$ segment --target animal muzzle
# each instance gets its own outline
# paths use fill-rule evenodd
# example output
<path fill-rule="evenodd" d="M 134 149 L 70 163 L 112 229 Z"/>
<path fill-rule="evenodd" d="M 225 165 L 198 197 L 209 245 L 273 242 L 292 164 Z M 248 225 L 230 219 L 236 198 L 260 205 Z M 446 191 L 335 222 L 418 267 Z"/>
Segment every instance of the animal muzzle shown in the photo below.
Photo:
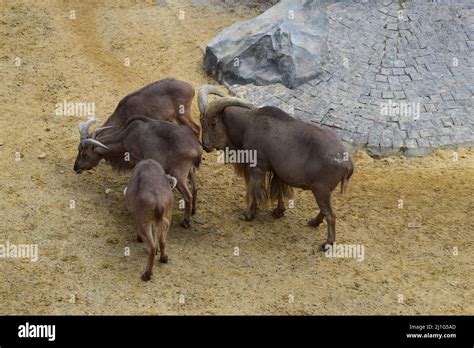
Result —
<path fill-rule="evenodd" d="M 77 173 L 75 174 L 81 174 L 83 170 L 81 169 L 77 163 L 75 163 L 74 166 L 73 170 Z"/>
<path fill-rule="evenodd" d="M 204 150 L 208 153 L 212 152 L 214 149 L 214 147 L 210 145 L 204 144 L 202 146 Z"/>

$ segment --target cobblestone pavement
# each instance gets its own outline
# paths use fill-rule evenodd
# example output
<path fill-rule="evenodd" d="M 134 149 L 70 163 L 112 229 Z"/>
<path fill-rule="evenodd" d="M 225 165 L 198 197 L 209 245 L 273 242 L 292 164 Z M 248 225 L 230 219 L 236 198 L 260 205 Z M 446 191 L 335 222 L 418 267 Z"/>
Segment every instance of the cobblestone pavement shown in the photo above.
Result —
<path fill-rule="evenodd" d="M 231 93 L 252 101 L 259 106 L 274 105 L 305 121 L 314 122 L 331 128 L 348 144 L 355 148 L 366 148 L 369 153 L 379 156 L 401 154 L 409 156 L 426 154 L 438 147 L 474 146 L 474 58 L 474 0 L 457 1 L 437 0 L 429 1 L 388 1 L 375 5 L 369 1 L 359 3 L 339 3 L 329 6 L 327 10 L 330 26 L 328 40 L 330 58 L 319 77 L 293 90 L 279 84 L 270 86 L 236 85 L 229 87 Z"/>

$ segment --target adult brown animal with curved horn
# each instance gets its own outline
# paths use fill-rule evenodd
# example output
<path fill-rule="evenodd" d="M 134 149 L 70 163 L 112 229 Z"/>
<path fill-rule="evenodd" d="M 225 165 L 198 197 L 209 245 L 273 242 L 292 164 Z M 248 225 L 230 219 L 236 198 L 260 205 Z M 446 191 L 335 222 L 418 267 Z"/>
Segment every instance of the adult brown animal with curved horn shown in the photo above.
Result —
<path fill-rule="evenodd" d="M 99 129 L 89 134 L 88 130 L 90 126 L 99 120 L 93 119 L 81 123 L 79 127 L 81 138 L 78 148 L 78 153 L 73 169 L 79 174 L 84 170 L 88 170 L 96 166 L 104 158 L 115 170 L 130 170 L 142 159 L 154 159 L 164 168 L 165 172 L 171 175 L 177 179 L 177 188 L 183 196 L 185 203 L 185 211 L 181 226 L 186 228 L 190 227 L 190 216 L 195 213 L 197 190 L 195 180 L 195 170 L 200 164 L 202 152 L 198 139 L 188 127 L 167 122 L 157 121 L 140 115 L 136 115 L 128 120 L 125 125 L 103 136 L 98 140 L 95 135 L 102 133 L 104 129 Z M 187 178 L 191 185 L 191 192 L 187 187 Z"/>
<path fill-rule="evenodd" d="M 223 151 L 227 146 L 230 150 L 239 150 L 256 151 L 257 157 L 256 166 L 252 167 L 248 164 L 242 162 L 236 166 L 237 173 L 245 177 L 247 196 L 247 209 L 239 216 L 243 220 L 249 221 L 255 218 L 258 205 L 264 205 L 272 199 L 278 199 L 277 208 L 273 210 L 273 217 L 278 218 L 283 216 L 285 209 L 284 200 L 291 196 L 291 186 L 312 191 L 320 210 L 316 217 L 309 221 L 309 225 L 316 227 L 326 219 L 328 226 L 328 239 L 321 247 L 322 251 L 335 242 L 335 228 L 336 216 L 331 203 L 331 192 L 341 182 L 341 191 L 345 192 L 348 182 L 354 170 L 353 160 L 336 134 L 331 130 L 296 119 L 276 107 L 268 106 L 257 108 L 247 101 L 238 98 L 226 97 L 207 103 L 207 98 L 200 97 L 201 107 L 202 144 L 204 149 L 209 152 L 216 148 Z M 203 95 L 208 87 L 204 86 Z"/>

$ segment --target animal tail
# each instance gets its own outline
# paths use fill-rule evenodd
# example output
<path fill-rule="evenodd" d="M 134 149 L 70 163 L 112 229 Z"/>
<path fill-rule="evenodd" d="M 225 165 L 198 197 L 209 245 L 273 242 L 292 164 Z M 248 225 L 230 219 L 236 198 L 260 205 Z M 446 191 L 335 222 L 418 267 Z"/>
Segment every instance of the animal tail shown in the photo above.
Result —
<path fill-rule="evenodd" d="M 348 182 L 354 171 L 354 163 L 351 157 L 350 160 L 350 166 L 341 181 L 341 194 L 345 195 L 344 194 L 346 193 L 347 189 Z"/>
<path fill-rule="evenodd" d="M 161 221 L 163 217 L 164 213 L 164 210 L 162 206 L 158 206 L 158 204 L 155 208 L 155 213 L 156 221 Z"/>
<path fill-rule="evenodd" d="M 168 231 L 171 224 L 172 214 L 172 210 L 170 207 L 166 208 L 167 207 L 163 207 L 160 209 L 156 209 L 155 211 L 157 216 L 156 225 L 157 235 L 156 233 L 155 238 L 159 238 L 160 240 L 164 239 L 165 242 Z M 173 200 L 172 200 L 168 203 L 170 203 L 172 207 L 173 201 Z M 160 216 L 158 219 L 158 214 L 162 214 Z M 156 252 L 158 252 L 158 249 L 156 249 Z"/>

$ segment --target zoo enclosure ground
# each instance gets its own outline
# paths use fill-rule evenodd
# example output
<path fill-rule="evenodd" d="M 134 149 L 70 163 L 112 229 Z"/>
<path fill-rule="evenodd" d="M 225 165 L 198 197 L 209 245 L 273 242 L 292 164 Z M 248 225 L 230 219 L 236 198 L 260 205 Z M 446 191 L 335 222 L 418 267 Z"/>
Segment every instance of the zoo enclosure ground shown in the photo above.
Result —
<path fill-rule="evenodd" d="M 171 76 L 188 81 L 195 87 L 214 82 L 202 72 L 203 48 L 219 31 L 237 20 L 253 17 L 262 11 L 261 7 L 213 5 L 208 7 L 173 1 L 169 6 L 157 6 L 154 2 L 56 1 L 6 2 L 0 4 L 0 32 L 2 36 L 0 60 L 2 83 L 0 97 L 3 110 L 0 122 L 0 242 L 38 243 L 40 256 L 39 262 L 10 259 L 0 259 L 0 272 L 6 276 L 0 284 L 0 314 L 474 314 L 472 286 L 474 151 L 462 149 L 457 151 L 458 160 L 453 162 L 452 151 L 438 151 L 426 158 L 388 158 L 375 161 L 362 152 L 356 154 L 356 171 L 350 182 L 347 196 L 333 195 L 337 216 L 337 243 L 365 245 L 365 260 L 327 258 L 316 250 L 326 235 L 326 224 L 312 230 L 305 223 L 316 214 L 316 205 L 310 192 L 296 191 L 295 208 L 288 210 L 284 218 L 275 221 L 264 209 L 251 224 L 237 219 L 243 207 L 244 183 L 234 175 L 232 167 L 218 164 L 215 154 L 206 154 L 198 176 L 198 211 L 191 230 L 178 227 L 182 212 L 176 207 L 168 243 L 170 263 L 155 266 L 155 274 L 150 283 L 143 283 L 139 276 L 146 262 L 144 248 L 135 241 L 136 228 L 127 211 L 122 191 L 130 174 L 116 174 L 105 164 L 90 173 L 77 175 L 72 171 L 78 140 L 78 117 L 54 116 L 55 105 L 65 100 L 94 102 L 98 116 L 104 120 L 124 95 L 152 81 Z M 132 251 L 129 257 L 123 256 L 126 246 Z M 194 102 L 193 115 L 198 120 L 197 106 Z M 75 20 L 69 19 L 71 9 L 75 11 Z M 17 151 L 22 156 L 20 161 L 14 161 Z M 71 200 L 75 200 L 75 209 L 68 208 Z M 399 199 L 403 199 L 403 209 L 398 208 Z M 17 57 L 21 59 L 20 67 L 14 64 Z M 126 58 L 130 58 L 130 67 L 124 64 Z M 179 19 L 181 9 L 186 17 Z M 43 152 L 47 158 L 37 158 Z"/>

